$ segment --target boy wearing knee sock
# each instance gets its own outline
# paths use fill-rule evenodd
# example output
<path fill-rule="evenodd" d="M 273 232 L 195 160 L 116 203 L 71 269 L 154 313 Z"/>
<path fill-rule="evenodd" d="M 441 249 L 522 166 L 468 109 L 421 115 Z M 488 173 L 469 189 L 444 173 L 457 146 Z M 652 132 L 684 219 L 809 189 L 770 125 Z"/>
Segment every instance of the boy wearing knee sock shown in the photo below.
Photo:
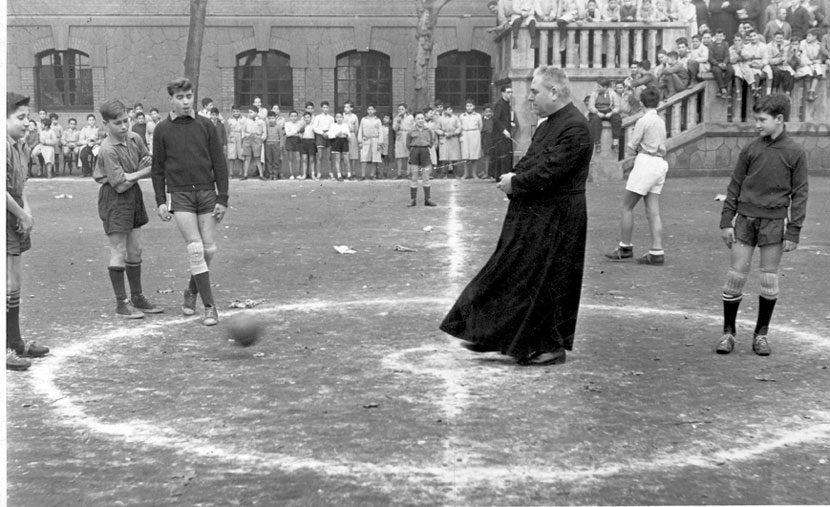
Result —
<path fill-rule="evenodd" d="M 150 175 L 152 160 L 142 136 L 130 130 L 127 106 L 117 100 L 109 100 L 101 105 L 99 110 L 108 136 L 101 143 L 98 160 L 93 171 L 93 178 L 102 185 L 99 190 L 98 209 L 110 247 L 109 275 L 116 299 L 115 315 L 130 319 L 142 318 L 145 313 L 152 314 L 164 312 L 162 308 L 156 306 L 144 296 L 141 283 L 141 227 L 149 221 L 143 201 L 143 194 L 137 181 Z M 125 273 L 130 286 L 131 296 L 127 297 L 124 277 Z"/>
<path fill-rule="evenodd" d="M 168 118 L 159 123 L 154 134 L 152 178 L 160 218 L 166 222 L 174 218 L 186 244 L 191 275 L 188 287 L 184 292 L 182 310 L 185 315 L 195 314 L 196 294 L 200 295 L 205 308 L 203 324 L 209 327 L 218 324 L 218 313 L 215 306 L 210 285 L 209 267 L 216 251 L 215 236 L 216 227 L 226 214 L 228 199 L 228 172 L 221 144 L 216 131 L 209 119 L 197 115 L 193 107 L 193 84 L 186 78 L 179 78 L 170 82 L 167 87 L 172 109 Z M 168 209 L 166 194 L 170 191 L 170 205 Z"/>
<path fill-rule="evenodd" d="M 742 150 L 728 187 L 720 224 L 722 238 L 731 252 L 731 263 L 723 290 L 724 320 L 723 334 L 715 346 L 717 354 L 728 354 L 734 349 L 736 329 L 735 320 L 756 245 L 760 251 L 760 278 L 759 311 L 753 338 L 752 349 L 757 355 L 766 356 L 772 352 L 768 342 L 768 328 L 778 296 L 778 270 L 783 253 L 797 249 L 801 227 L 805 219 L 808 188 L 806 153 L 804 148 L 786 134 L 785 121 L 790 111 L 790 98 L 783 94 L 763 96 L 753 105 L 756 126 L 761 136 Z"/>
<path fill-rule="evenodd" d="M 409 152 L 410 198 L 411 200 L 409 206 L 413 207 L 417 205 L 418 176 L 421 172 L 424 195 L 424 206 L 437 206 L 430 198 L 431 187 L 429 178 L 432 167 L 429 149 L 434 145 L 435 135 L 425 124 L 425 116 L 423 112 L 418 112 L 415 116 L 415 128 L 407 133 L 406 140 L 407 151 Z"/>

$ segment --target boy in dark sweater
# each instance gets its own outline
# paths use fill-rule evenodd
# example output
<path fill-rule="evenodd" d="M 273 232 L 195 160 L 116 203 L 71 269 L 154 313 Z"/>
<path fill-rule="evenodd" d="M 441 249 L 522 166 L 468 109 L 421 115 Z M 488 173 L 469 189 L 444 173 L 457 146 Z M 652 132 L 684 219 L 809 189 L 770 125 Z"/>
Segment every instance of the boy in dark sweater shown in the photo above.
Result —
<path fill-rule="evenodd" d="M 790 112 L 790 99 L 782 94 L 763 96 L 753 107 L 756 125 L 761 136 L 742 150 L 728 188 L 720 223 L 722 237 L 731 252 L 731 261 L 723 291 L 724 319 L 724 333 L 716 345 L 716 353 L 727 354 L 734 349 L 736 329 L 735 321 L 755 247 L 760 248 L 760 288 L 758 317 L 753 337 L 752 349 L 757 355 L 765 356 L 771 353 L 767 338 L 770 319 L 778 296 L 778 270 L 783 253 L 797 249 L 801 227 L 805 219 L 808 190 L 807 162 L 805 150 L 787 135 L 784 123 Z"/>
<path fill-rule="evenodd" d="M 228 172 L 221 144 L 216 129 L 208 118 L 197 115 L 193 107 L 193 85 L 187 78 L 178 78 L 168 84 L 167 89 L 172 107 L 169 117 L 159 123 L 154 132 L 152 178 L 159 215 L 165 222 L 174 218 L 187 246 L 191 276 L 188 288 L 184 291 L 183 314 L 192 316 L 195 312 L 196 296 L 200 293 L 205 309 L 204 325 L 210 326 L 218 324 L 218 315 L 212 296 L 208 268 L 216 252 L 215 233 L 216 226 L 225 216 L 228 203 Z M 170 205 L 168 209 L 166 192 L 170 192 Z"/>

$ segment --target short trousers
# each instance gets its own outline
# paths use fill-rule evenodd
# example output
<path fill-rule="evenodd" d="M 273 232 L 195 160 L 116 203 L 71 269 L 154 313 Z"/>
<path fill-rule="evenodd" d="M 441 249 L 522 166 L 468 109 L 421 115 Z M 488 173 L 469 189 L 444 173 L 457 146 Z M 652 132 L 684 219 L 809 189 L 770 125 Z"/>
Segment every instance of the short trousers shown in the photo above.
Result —
<path fill-rule="evenodd" d="M 15 215 L 7 211 L 6 227 L 7 245 L 7 255 L 11 255 L 18 256 L 31 248 L 31 240 L 29 234 L 22 234 L 17 231 L 19 220 Z"/>
<path fill-rule="evenodd" d="M 432 165 L 429 147 L 413 146 L 410 150 L 408 164 L 419 167 L 428 167 Z"/>
<path fill-rule="evenodd" d="M 317 147 L 316 147 L 314 139 L 301 139 L 300 149 L 300 153 L 307 156 L 312 157 L 316 155 L 317 151 Z"/>
<path fill-rule="evenodd" d="M 349 142 L 348 138 L 339 137 L 331 140 L 331 151 L 339 153 L 349 153 Z"/>
<path fill-rule="evenodd" d="M 301 147 L 300 138 L 296 136 L 292 136 L 290 137 L 286 137 L 286 143 L 285 148 L 287 152 L 301 152 Z"/>
<path fill-rule="evenodd" d="M 261 157 L 263 143 L 262 139 L 255 136 L 254 138 L 243 141 L 242 150 L 243 157 Z"/>
<path fill-rule="evenodd" d="M 785 218 L 775 219 L 748 217 L 738 214 L 735 221 L 735 236 L 738 241 L 750 246 L 765 246 L 775 244 L 780 244 L 784 241 L 785 227 Z"/>
<path fill-rule="evenodd" d="M 193 190 L 195 191 L 177 192 L 170 193 L 171 199 L 170 212 L 185 212 L 194 213 L 198 215 L 213 213 L 217 202 L 217 196 L 215 190 Z"/>
<path fill-rule="evenodd" d="M 109 235 L 115 233 L 126 233 L 147 224 L 149 220 L 143 200 L 143 194 L 139 185 L 134 185 L 122 193 L 118 193 L 113 187 L 106 183 L 99 188 L 98 207 L 99 216 L 102 221 L 105 234 Z"/>
<path fill-rule="evenodd" d="M 636 156 L 633 169 L 629 175 L 625 189 L 639 195 L 644 196 L 649 193 L 660 194 L 663 187 L 668 169 L 668 163 L 662 158 L 641 153 Z"/>
<path fill-rule="evenodd" d="M 318 148 L 327 148 L 329 147 L 331 143 L 329 139 L 326 135 L 315 134 L 315 143 Z"/>

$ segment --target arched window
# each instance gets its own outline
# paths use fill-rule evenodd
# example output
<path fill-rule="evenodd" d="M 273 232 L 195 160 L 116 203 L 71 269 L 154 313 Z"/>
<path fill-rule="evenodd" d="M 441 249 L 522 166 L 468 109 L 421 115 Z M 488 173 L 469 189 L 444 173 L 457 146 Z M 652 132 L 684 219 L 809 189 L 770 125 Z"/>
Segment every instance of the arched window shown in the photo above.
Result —
<path fill-rule="evenodd" d="M 376 51 L 362 52 L 353 51 L 338 56 L 336 64 L 335 85 L 335 106 L 337 111 L 342 110 L 343 104 L 350 99 L 360 108 L 361 114 L 365 114 L 365 109 L 368 104 L 373 104 L 377 110 L 377 115 L 389 114 L 393 111 L 392 96 L 392 74 L 389 56 Z"/>
<path fill-rule="evenodd" d="M 51 110 L 57 109 L 80 110 L 87 110 L 94 107 L 92 71 L 89 60 L 89 55 L 75 50 L 58 51 L 54 50 L 49 50 L 36 55 L 35 80 L 37 108 Z"/>
<path fill-rule="evenodd" d="M 466 98 L 472 98 L 478 107 L 490 101 L 490 88 L 492 76 L 492 72 L 489 55 L 476 51 L 465 52 L 451 51 L 438 56 L 435 74 L 435 99 L 458 109 L 463 109 Z"/>
<path fill-rule="evenodd" d="M 282 109 L 292 110 L 293 106 L 293 76 L 289 56 L 285 54 L 274 50 L 261 52 L 253 50 L 238 54 L 235 72 L 235 102 L 242 107 L 252 104 L 255 97 L 261 97 L 263 106 L 269 109 L 277 103 Z"/>

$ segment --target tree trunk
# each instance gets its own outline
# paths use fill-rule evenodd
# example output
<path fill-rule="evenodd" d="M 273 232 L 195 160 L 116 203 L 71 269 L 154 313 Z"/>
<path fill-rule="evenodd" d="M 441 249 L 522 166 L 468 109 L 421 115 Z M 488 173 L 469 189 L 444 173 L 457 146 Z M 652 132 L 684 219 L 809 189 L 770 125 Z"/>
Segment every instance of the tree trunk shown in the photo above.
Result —
<path fill-rule="evenodd" d="M 412 111 L 418 111 L 429 104 L 429 75 L 428 71 L 434 45 L 434 32 L 438 16 L 441 10 L 450 0 L 415 0 L 417 19 L 416 33 L 417 49 L 414 73 L 415 93 Z"/>
<path fill-rule="evenodd" d="M 207 0 L 190 0 L 190 20 L 184 64 L 184 75 L 193 82 L 194 90 L 194 105 L 196 102 L 198 93 L 201 57 L 205 27 Z"/>

